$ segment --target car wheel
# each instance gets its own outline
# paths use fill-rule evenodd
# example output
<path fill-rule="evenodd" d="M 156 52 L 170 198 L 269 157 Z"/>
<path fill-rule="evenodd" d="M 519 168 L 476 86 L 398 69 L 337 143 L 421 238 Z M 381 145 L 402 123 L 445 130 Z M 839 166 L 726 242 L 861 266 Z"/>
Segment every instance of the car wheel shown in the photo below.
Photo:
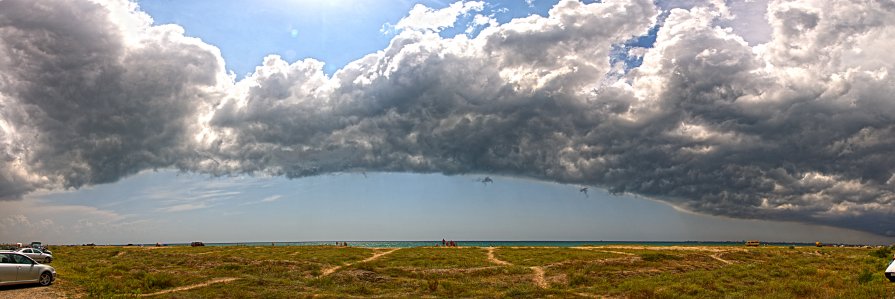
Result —
<path fill-rule="evenodd" d="M 38 283 L 42 286 L 49 286 L 52 282 L 52 274 L 48 272 L 44 272 L 40 275 Z"/>

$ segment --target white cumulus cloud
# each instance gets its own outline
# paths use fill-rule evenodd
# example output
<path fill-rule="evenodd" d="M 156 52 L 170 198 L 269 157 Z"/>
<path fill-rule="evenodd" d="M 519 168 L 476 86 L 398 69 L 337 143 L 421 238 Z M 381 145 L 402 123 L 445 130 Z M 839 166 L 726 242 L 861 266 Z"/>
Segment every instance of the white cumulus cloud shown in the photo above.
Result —
<path fill-rule="evenodd" d="M 399 30 L 387 47 L 348 64 L 330 77 L 323 72 L 323 63 L 309 58 L 292 63 L 271 55 L 247 78 L 234 83 L 225 73 L 218 49 L 185 35 L 177 25 L 152 26 L 150 18 L 125 1 L 60 1 L 38 5 L 30 1 L 0 0 L 0 195 L 10 199 L 37 189 L 73 187 L 110 182 L 145 169 L 172 168 L 218 175 L 256 173 L 296 177 L 346 171 L 383 171 L 500 174 L 603 187 L 612 191 L 638 194 L 672 203 L 679 208 L 707 214 L 828 224 L 889 235 L 895 222 L 893 175 L 895 144 L 893 61 L 886 52 L 895 36 L 895 5 L 872 1 L 768 1 L 762 11 L 770 31 L 750 37 L 735 27 L 745 8 L 720 1 L 697 1 L 664 11 L 648 0 L 609 0 L 591 4 L 562 0 L 544 16 L 533 15 L 499 24 L 486 16 L 473 23 L 487 26 L 474 36 L 441 37 L 436 32 L 454 26 L 459 16 L 483 11 L 483 2 L 457 2 L 438 10 L 419 5 L 394 26 Z M 628 54 L 643 58 L 642 65 L 621 72 L 609 62 L 614 49 L 647 32 L 658 25 L 655 45 L 631 49 Z M 194 208 L 194 203 L 174 203 L 170 209 Z"/>

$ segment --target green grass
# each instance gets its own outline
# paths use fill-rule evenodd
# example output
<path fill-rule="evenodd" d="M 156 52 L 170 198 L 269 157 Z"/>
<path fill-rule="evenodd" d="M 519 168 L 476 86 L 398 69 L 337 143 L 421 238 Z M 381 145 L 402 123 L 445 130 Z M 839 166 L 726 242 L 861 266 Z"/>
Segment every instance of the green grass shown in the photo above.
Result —
<path fill-rule="evenodd" d="M 559 263 L 580 263 L 590 261 L 597 261 L 622 256 L 614 253 L 601 251 L 569 248 L 495 248 L 495 257 L 513 264 L 525 266 L 540 266 Z"/>
<path fill-rule="evenodd" d="M 302 298 L 315 296 L 325 298 L 376 297 L 402 298 L 445 297 L 529 298 L 595 296 L 638 298 L 705 298 L 728 297 L 759 298 L 889 298 L 895 291 L 895 285 L 884 278 L 882 272 L 891 258 L 873 249 L 852 248 L 776 247 L 747 248 L 739 247 L 717 247 L 712 250 L 672 250 L 662 247 L 630 249 L 597 247 L 592 250 L 565 248 L 495 248 L 494 257 L 513 264 L 501 265 L 489 263 L 485 248 L 404 248 L 369 262 L 360 262 L 383 250 L 326 246 L 312 247 L 281 247 L 185 247 L 154 249 L 134 247 L 54 247 L 54 263 L 60 277 L 55 288 L 69 295 L 80 295 L 90 298 L 108 298 L 151 293 L 228 277 L 238 280 L 155 296 L 161 298 Z M 542 289 L 533 283 L 533 266 L 544 269 L 548 287 Z M 322 275 L 323 271 L 338 266 L 342 267 L 329 275 Z M 727 264 L 714 257 L 731 262 Z"/>

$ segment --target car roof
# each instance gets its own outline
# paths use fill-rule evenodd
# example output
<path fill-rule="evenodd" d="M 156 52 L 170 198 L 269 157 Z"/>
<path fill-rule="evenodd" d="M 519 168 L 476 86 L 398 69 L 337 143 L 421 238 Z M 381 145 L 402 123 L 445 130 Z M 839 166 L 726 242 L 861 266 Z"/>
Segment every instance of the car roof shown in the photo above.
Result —
<path fill-rule="evenodd" d="M 13 254 L 22 256 L 27 258 L 33 260 L 32 258 L 28 257 L 28 256 L 18 252 L 0 252 L 0 253 L 9 254 Z"/>

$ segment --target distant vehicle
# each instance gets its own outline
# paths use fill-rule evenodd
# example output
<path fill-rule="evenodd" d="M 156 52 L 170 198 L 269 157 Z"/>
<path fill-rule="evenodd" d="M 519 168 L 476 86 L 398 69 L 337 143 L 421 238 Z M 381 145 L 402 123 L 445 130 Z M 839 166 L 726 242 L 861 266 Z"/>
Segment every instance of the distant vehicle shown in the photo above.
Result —
<path fill-rule="evenodd" d="M 745 246 L 756 246 L 754 247 L 760 246 L 760 241 L 756 240 L 750 240 L 745 243 Z"/>
<path fill-rule="evenodd" d="M 15 251 L 14 252 L 22 254 L 34 260 L 39 261 L 42 263 L 48 263 L 52 262 L 53 258 L 52 254 L 47 254 L 39 249 L 29 248 L 22 248 Z"/>
<path fill-rule="evenodd" d="M 192 242 L 190 245 L 193 247 L 205 246 L 206 245 L 202 242 L 201 242 L 195 241 L 197 242 Z"/>
<path fill-rule="evenodd" d="M 818 241 L 819 242 L 815 242 L 815 246 L 818 247 L 824 247 L 824 244 Z"/>
<path fill-rule="evenodd" d="M 35 242 L 31 242 L 31 245 L 30 243 L 29 247 L 34 248 L 42 248 L 42 244 L 41 242 L 33 241 Z"/>
<path fill-rule="evenodd" d="M 51 266 L 38 263 L 25 255 L 14 252 L 0 252 L 0 285 L 28 284 L 33 283 L 37 283 L 43 286 L 47 286 L 53 283 L 56 277 L 56 270 Z"/>
<path fill-rule="evenodd" d="M 885 271 L 885 277 L 889 279 L 890 282 L 895 282 L 895 258 L 893 258 L 893 260 L 889 265 Z"/>

